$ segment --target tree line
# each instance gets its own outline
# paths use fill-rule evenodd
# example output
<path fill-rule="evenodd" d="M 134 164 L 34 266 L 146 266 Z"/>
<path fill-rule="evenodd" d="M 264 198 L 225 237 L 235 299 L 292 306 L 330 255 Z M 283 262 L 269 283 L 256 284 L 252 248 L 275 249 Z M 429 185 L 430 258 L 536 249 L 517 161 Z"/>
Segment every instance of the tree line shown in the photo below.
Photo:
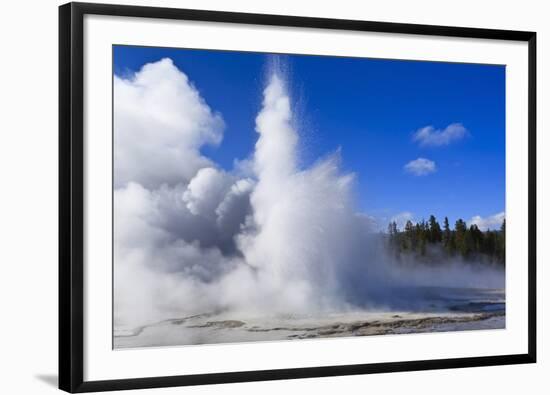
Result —
<path fill-rule="evenodd" d="M 505 264 L 505 230 L 506 224 L 504 219 L 499 230 L 490 230 L 482 231 L 474 224 L 468 226 L 464 220 L 458 218 L 452 230 L 449 224 L 449 220 L 445 216 L 442 227 L 432 214 L 427 222 L 423 220 L 415 224 L 410 220 L 406 222 L 403 230 L 399 229 L 395 221 L 390 222 L 388 226 L 388 246 L 390 253 L 399 259 L 410 254 L 421 261 L 434 262 L 442 258 L 461 257 L 466 260 L 473 260 L 492 263 Z"/>

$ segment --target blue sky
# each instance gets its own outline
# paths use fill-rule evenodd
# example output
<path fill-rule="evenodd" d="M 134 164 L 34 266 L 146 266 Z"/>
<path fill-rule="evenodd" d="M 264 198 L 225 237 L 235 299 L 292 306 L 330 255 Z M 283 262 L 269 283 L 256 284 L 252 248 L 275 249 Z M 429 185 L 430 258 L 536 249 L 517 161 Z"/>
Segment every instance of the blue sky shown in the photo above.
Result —
<path fill-rule="evenodd" d="M 285 55 L 282 62 L 286 65 L 301 138 L 301 154 L 304 166 L 341 147 L 344 171 L 357 174 L 359 209 L 379 219 L 383 225 L 398 213 L 409 212 L 416 221 L 434 214 L 440 220 L 447 215 L 452 223 L 459 217 L 467 220 L 476 215 L 485 217 L 505 210 L 505 66 L 297 55 Z M 147 63 L 169 57 L 191 80 L 211 108 L 223 116 L 226 126 L 223 142 L 217 147 L 206 147 L 202 152 L 227 170 L 232 168 L 234 159 L 245 159 L 252 152 L 257 136 L 254 127 L 255 118 L 260 108 L 269 55 L 258 53 L 114 46 L 114 73 L 120 76 L 129 76 Z M 406 164 L 420 158 L 433 162 L 435 170 L 421 176 L 405 169 Z M 446 144 L 444 137 L 436 133 L 453 124 L 462 124 L 466 131 Z M 424 144 L 413 136 L 418 130 L 432 125 L 431 141 L 439 144 Z"/>

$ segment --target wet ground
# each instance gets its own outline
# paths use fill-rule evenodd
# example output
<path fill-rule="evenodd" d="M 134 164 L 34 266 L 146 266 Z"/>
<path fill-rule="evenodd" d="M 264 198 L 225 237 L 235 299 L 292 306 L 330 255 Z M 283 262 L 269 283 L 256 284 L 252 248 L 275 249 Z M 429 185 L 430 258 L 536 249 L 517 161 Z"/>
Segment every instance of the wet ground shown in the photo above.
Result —
<path fill-rule="evenodd" d="M 226 312 L 201 314 L 167 320 L 134 328 L 122 327 L 115 328 L 114 344 L 115 348 L 245 342 L 378 335 L 493 329 L 505 329 L 505 313 L 504 290 L 455 289 L 427 288 L 418 294 L 414 309 L 384 308 L 325 313 L 321 315 L 285 315 L 263 316 Z"/>

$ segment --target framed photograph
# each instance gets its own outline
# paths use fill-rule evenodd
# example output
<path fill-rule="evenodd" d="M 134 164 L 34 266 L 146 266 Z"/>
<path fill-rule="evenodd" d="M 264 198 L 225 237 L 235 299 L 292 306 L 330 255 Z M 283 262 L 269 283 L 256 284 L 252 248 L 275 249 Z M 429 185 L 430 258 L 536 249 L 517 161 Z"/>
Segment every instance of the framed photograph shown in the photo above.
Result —
<path fill-rule="evenodd" d="M 59 268 L 59 386 L 68 393 L 527 363 L 536 361 L 536 34 L 531 32 L 115 5 L 70 3 L 59 8 L 60 257 Z"/>

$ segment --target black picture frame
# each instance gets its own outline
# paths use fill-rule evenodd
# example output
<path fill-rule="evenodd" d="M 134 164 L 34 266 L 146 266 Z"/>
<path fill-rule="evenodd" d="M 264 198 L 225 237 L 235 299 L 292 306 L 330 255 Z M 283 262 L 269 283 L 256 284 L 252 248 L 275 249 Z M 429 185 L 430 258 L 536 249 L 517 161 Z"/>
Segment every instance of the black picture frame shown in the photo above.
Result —
<path fill-rule="evenodd" d="M 69 392 L 86 392 L 256 381 L 423 370 L 531 363 L 536 362 L 536 33 L 532 32 L 378 22 L 227 12 L 119 5 L 79 3 L 69 3 L 59 7 L 59 388 Z M 528 353 L 522 354 L 365 364 L 203 374 L 96 381 L 84 381 L 84 355 L 83 332 L 84 304 L 83 238 L 85 230 L 84 211 L 83 62 L 83 47 L 84 43 L 83 20 L 86 14 L 248 24 L 345 30 L 484 39 L 528 42 L 528 235 Z"/>

